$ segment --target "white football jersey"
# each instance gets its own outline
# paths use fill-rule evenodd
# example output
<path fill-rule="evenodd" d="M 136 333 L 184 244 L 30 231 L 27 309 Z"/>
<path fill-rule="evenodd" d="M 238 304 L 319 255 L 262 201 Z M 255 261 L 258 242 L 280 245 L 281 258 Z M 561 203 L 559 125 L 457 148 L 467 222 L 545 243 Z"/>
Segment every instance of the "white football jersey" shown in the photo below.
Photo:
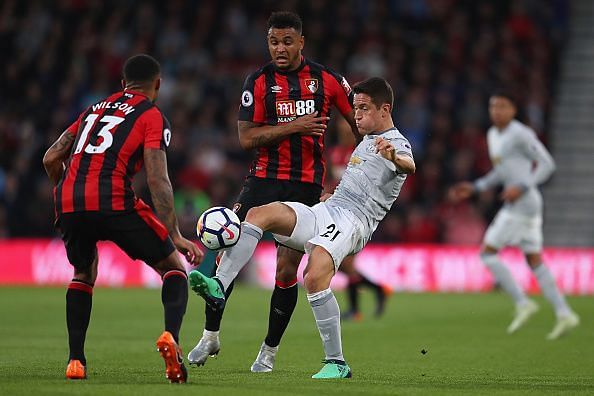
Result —
<path fill-rule="evenodd" d="M 326 202 L 330 206 L 340 207 L 350 210 L 361 222 L 368 231 L 368 240 L 378 224 L 385 216 L 397 198 L 407 176 L 396 167 L 394 163 L 384 158 L 376 152 L 375 139 L 381 137 L 389 141 L 394 147 L 397 154 L 405 154 L 412 157 L 412 150 L 409 142 L 396 128 L 392 128 L 378 135 L 366 135 L 355 149 L 350 158 L 349 163 L 335 192 Z"/>
<path fill-rule="evenodd" d="M 500 130 L 494 126 L 490 128 L 487 134 L 487 140 L 489 152 L 493 168 L 489 173 L 475 181 L 475 187 L 480 191 L 500 185 L 506 187 L 516 185 L 524 186 L 527 190 L 519 199 L 512 203 L 506 203 L 504 207 L 514 213 L 529 217 L 542 214 L 542 196 L 537 186 L 547 180 L 556 168 L 552 157 L 531 128 L 516 120 L 512 120 L 505 129 Z"/>

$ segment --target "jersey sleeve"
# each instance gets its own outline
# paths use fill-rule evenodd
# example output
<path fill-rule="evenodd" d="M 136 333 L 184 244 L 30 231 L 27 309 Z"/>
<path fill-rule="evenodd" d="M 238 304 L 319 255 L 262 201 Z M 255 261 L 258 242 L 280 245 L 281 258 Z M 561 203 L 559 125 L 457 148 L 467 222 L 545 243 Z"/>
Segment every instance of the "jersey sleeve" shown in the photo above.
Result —
<path fill-rule="evenodd" d="M 144 138 L 144 148 L 160 149 L 166 151 L 166 148 L 169 146 L 171 138 L 171 127 L 169 122 L 161 112 L 155 107 L 146 112 L 143 116 L 144 128 L 145 133 Z"/>
<path fill-rule="evenodd" d="M 520 135 L 521 143 L 522 148 L 527 157 L 536 163 L 536 167 L 532 174 L 532 178 L 527 187 L 535 186 L 541 184 L 550 178 L 555 169 L 555 163 L 552 157 L 548 151 L 532 130 L 528 129 Z"/>
<path fill-rule="evenodd" d="M 258 72 L 247 77 L 244 83 L 242 90 L 238 119 L 240 121 L 247 121 L 257 123 L 265 123 L 266 120 L 264 98 L 265 92 L 263 79 L 263 75 Z"/>
<path fill-rule="evenodd" d="M 502 184 L 502 180 L 499 174 L 495 168 L 494 168 L 485 175 L 476 180 L 473 184 L 475 189 L 480 192 L 494 187 Z"/>
<path fill-rule="evenodd" d="M 394 139 L 389 139 L 391 144 L 395 149 L 396 154 L 400 155 L 401 154 L 407 155 L 414 159 L 410 142 L 405 138 L 396 138 Z"/>
<path fill-rule="evenodd" d="M 331 78 L 329 79 L 331 84 L 330 90 L 331 94 L 332 102 L 340 112 L 344 116 L 345 116 L 351 113 L 353 109 L 353 98 L 354 94 L 346 78 L 335 72 L 329 71 Z"/>
<path fill-rule="evenodd" d="M 80 128 L 80 125 L 82 121 L 83 116 L 88 112 L 86 111 L 82 113 L 81 113 L 77 119 L 77 120 L 72 123 L 68 128 L 66 128 L 65 132 L 68 132 L 74 136 L 76 136 L 77 135 Z"/>

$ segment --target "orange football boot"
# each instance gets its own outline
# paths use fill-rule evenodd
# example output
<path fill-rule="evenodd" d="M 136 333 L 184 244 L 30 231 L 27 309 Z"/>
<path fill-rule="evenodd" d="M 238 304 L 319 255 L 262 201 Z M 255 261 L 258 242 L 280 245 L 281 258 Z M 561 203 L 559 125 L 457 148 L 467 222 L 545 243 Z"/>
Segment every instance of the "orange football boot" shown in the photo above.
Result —
<path fill-rule="evenodd" d="M 171 333 L 165 330 L 158 339 L 156 343 L 157 345 L 157 349 L 165 362 L 166 368 L 166 378 L 172 383 L 185 383 L 187 380 L 187 371 L 183 363 L 182 353 L 181 349 L 175 341 Z"/>
<path fill-rule="evenodd" d="M 87 377 L 86 371 L 86 367 L 82 364 L 80 360 L 73 359 L 69 361 L 66 371 L 66 379 L 86 379 Z"/>

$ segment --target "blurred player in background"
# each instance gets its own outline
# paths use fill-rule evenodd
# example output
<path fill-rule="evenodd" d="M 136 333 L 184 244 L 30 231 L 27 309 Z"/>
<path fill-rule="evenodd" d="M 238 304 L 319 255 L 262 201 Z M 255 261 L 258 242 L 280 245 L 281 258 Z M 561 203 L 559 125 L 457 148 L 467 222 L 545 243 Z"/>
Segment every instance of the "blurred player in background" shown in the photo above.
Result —
<path fill-rule="evenodd" d="M 361 250 L 370 239 L 378 224 L 385 216 L 396 200 L 408 174 L 416 171 L 410 144 L 394 126 L 392 119 L 393 92 L 386 80 L 379 78 L 370 78 L 354 86 L 354 98 L 355 118 L 360 133 L 365 136 L 355 149 L 342 179 L 332 196 L 325 201 L 313 206 L 307 206 L 298 202 L 277 202 L 250 209 L 243 224 L 241 236 L 237 244 L 223 253 L 216 277 L 209 278 L 196 271 L 190 272 L 190 286 L 216 310 L 225 305 L 225 291 L 253 254 L 264 231 L 271 231 L 280 242 L 296 249 L 305 249 L 310 256 L 304 274 L 304 281 L 308 300 L 312 308 L 325 353 L 324 365 L 320 371 L 311 377 L 316 379 L 347 378 L 353 376 L 342 352 L 339 305 L 330 288 L 330 283 L 344 258 Z"/>
<path fill-rule="evenodd" d="M 386 297 L 390 292 L 388 288 L 378 284 L 363 275 L 355 268 L 355 256 L 347 256 L 338 269 L 346 275 L 348 280 L 347 289 L 347 294 L 349 306 L 347 310 L 341 313 L 342 320 L 350 320 L 359 321 L 363 319 L 359 303 L 359 289 L 363 286 L 370 288 L 374 294 L 376 301 L 376 306 L 374 315 L 377 319 L 382 316 L 385 310 Z M 326 191 L 334 191 L 339 182 L 342 177 L 350 159 L 351 154 L 357 143 L 350 132 L 350 126 L 343 120 L 337 120 L 338 144 L 332 147 L 328 151 L 329 167 L 329 175 L 326 185 Z M 332 194 L 325 194 L 322 198 L 323 201 Z"/>
<path fill-rule="evenodd" d="M 319 202 L 325 177 L 324 138 L 331 107 L 336 107 L 352 127 L 352 133 L 358 136 L 352 113 L 352 93 L 346 79 L 325 67 L 302 57 L 304 38 L 302 34 L 302 22 L 299 16 L 290 12 L 275 12 L 269 17 L 267 39 L 271 62 L 246 78 L 241 97 L 238 126 L 240 144 L 245 150 L 257 149 L 257 155 L 234 208 L 240 220 L 244 220 L 249 208 L 277 201 L 296 201 L 308 205 L 313 205 Z M 304 250 L 279 245 L 277 249 L 276 283 L 271 299 L 268 332 L 255 361 L 251 367 L 251 372 L 268 372 L 272 370 L 279 344 L 296 305 L 298 295 L 297 272 Z M 187 357 L 191 364 L 203 365 L 209 356 L 216 355 L 220 349 L 219 333 L 223 310 L 213 310 L 206 305 L 205 310 L 206 321 L 202 337 Z M 233 288 L 232 284 L 225 289 L 228 299 Z"/>
<path fill-rule="evenodd" d="M 178 337 L 187 303 L 187 274 L 175 248 L 183 253 L 188 261 L 194 264 L 200 263 L 203 255 L 196 245 L 181 235 L 173 207 L 173 192 L 167 172 L 166 150 L 172 136 L 168 121 L 154 104 L 160 87 L 160 64 L 148 55 L 137 55 L 126 60 L 123 72 L 122 90 L 90 106 L 60 137 L 47 151 L 43 159 L 44 168 L 54 185 L 56 224 L 62 235 L 69 261 L 74 266 L 74 276 L 66 294 L 66 311 L 70 354 L 66 374 L 68 379 L 84 379 L 87 375 L 87 364 L 84 352 L 84 344 L 91 313 L 93 288 L 97 275 L 98 257 L 96 243 L 101 240 L 111 240 L 133 259 L 140 259 L 155 269 L 163 277 L 162 298 L 165 320 L 165 330 L 157 341 L 157 346 L 166 364 L 166 376 L 172 382 L 186 382 L 187 374 L 184 366 Z M 131 187 L 133 177 L 145 163 L 147 181 L 159 220 L 147 204 L 136 197 Z"/>
<path fill-rule="evenodd" d="M 508 334 L 516 332 L 539 308 L 535 302 L 529 299 L 513 278 L 508 268 L 502 264 L 497 255 L 499 250 L 505 246 L 518 245 L 524 253 L 528 264 L 532 270 L 544 295 L 553 307 L 558 321 L 546 338 L 557 339 L 579 324 L 579 317 L 573 312 L 560 292 L 550 271 L 543 263 L 542 254 L 543 237 L 542 232 L 542 223 L 543 201 L 538 186 L 549 179 L 555 168 L 553 159 L 542 143 L 538 139 L 533 130 L 515 119 L 517 108 L 513 96 L 505 92 L 499 92 L 492 95 L 489 102 L 489 113 L 493 126 L 488 130 L 487 138 L 489 153 L 493 166 L 491 171 L 473 183 L 467 182 L 460 182 L 452 188 L 450 194 L 454 200 L 466 199 L 477 193 L 503 184 L 502 200 L 504 204 L 487 230 L 484 238 L 480 257 L 502 289 L 512 297 L 516 306 L 515 317 L 507 329 Z"/>

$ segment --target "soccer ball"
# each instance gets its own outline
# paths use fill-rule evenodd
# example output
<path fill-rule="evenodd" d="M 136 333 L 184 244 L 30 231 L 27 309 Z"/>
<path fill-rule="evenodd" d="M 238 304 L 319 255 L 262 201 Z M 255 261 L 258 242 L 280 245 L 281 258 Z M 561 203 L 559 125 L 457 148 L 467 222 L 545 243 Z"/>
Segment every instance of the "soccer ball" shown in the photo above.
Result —
<path fill-rule="evenodd" d="M 240 233 L 240 221 L 237 215 L 231 210 L 225 207 L 212 207 L 204 212 L 199 218 L 197 224 L 197 234 L 200 240 L 205 247 L 211 250 L 218 250 L 228 248 L 234 246 L 239 239 Z"/>

